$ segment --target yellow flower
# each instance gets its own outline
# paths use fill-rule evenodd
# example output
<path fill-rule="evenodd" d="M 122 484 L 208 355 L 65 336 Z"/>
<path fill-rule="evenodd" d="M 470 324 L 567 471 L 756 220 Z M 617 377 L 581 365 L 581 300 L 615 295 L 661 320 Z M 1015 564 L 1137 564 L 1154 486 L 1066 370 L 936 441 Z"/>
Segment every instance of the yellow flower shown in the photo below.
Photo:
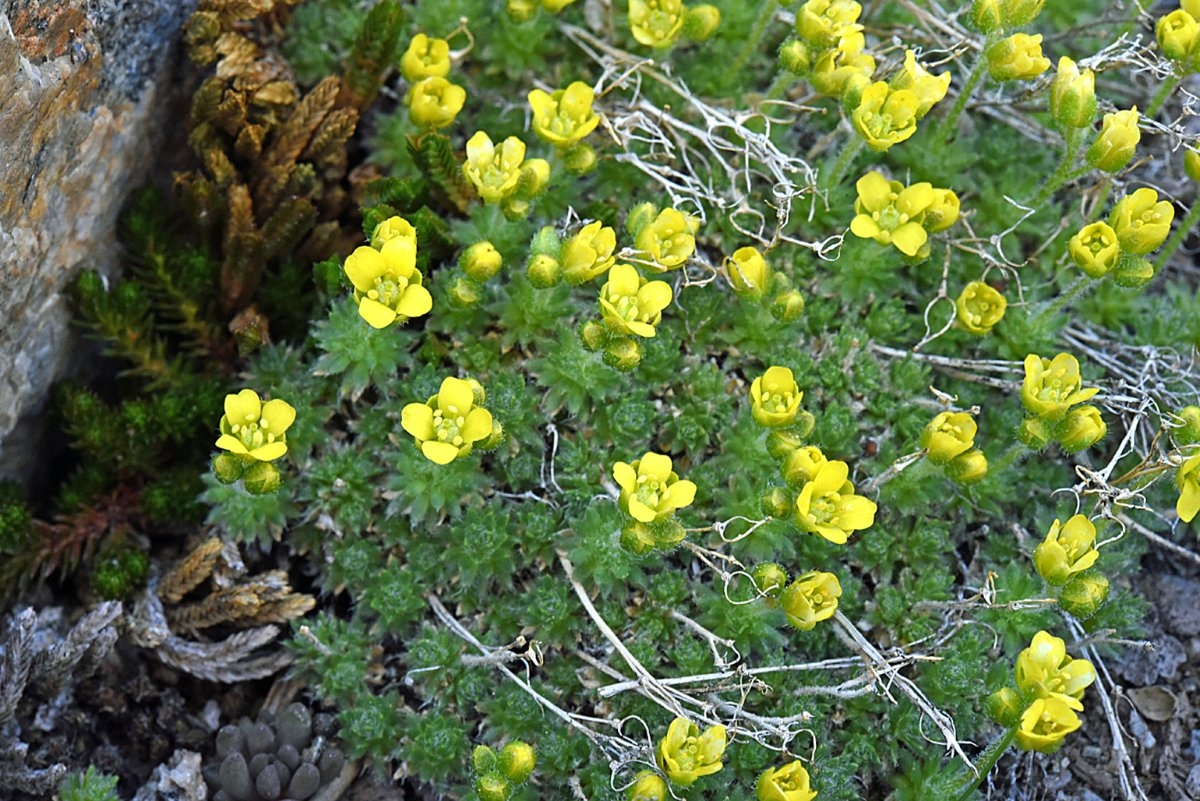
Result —
<path fill-rule="evenodd" d="M 395 238 L 404 237 L 411 239 L 415 249 L 416 237 L 415 228 L 404 218 L 397 216 L 393 216 L 381 222 L 373 230 L 370 240 L 371 247 L 377 250 L 383 247 L 385 243 Z"/>
<path fill-rule="evenodd" d="M 928 234 L 922 224 L 923 214 L 934 199 L 934 188 L 927 182 L 918 183 L 906 188 L 899 181 L 890 181 L 878 172 L 870 171 L 857 181 L 858 198 L 855 204 L 856 215 L 851 222 L 850 230 L 857 236 L 872 239 L 882 245 L 891 244 L 907 256 L 917 256 L 927 242 Z"/>
<path fill-rule="evenodd" d="M 803 446 L 794 450 L 789 454 L 783 467 L 783 474 L 786 481 L 793 486 L 802 488 L 815 477 L 820 468 L 829 461 L 820 449 L 815 446 Z"/>
<path fill-rule="evenodd" d="M 403 322 L 409 318 L 422 316 L 432 309 L 432 296 L 422 284 L 422 274 L 415 268 L 416 245 L 414 236 L 397 236 L 385 242 L 379 251 L 369 247 L 358 247 L 345 261 L 344 270 L 355 289 L 354 295 L 361 316 L 374 328 L 382 329 L 397 321 Z"/>
<path fill-rule="evenodd" d="M 660 211 L 655 219 L 646 225 L 638 232 L 635 243 L 637 249 L 647 254 L 654 263 L 665 270 L 675 269 L 683 265 L 695 250 L 695 240 L 694 233 L 698 225 L 695 218 L 671 207 Z"/>
<path fill-rule="evenodd" d="M 795 520 L 801 529 L 820 536 L 836 544 L 845 544 L 850 533 L 868 528 L 873 524 L 877 506 L 872 500 L 854 494 L 853 484 L 848 480 L 849 468 L 845 462 L 833 460 L 821 465 L 811 480 L 806 483 L 797 499 Z"/>
<path fill-rule="evenodd" d="M 275 399 L 262 403 L 257 393 L 250 389 L 243 389 L 239 393 L 226 395 L 224 403 L 224 414 L 219 423 L 221 435 L 215 443 L 216 447 L 257 461 L 268 462 L 279 458 L 287 452 L 286 431 L 295 420 L 296 410 L 283 400 Z"/>
<path fill-rule="evenodd" d="M 1078 513 L 1061 526 L 1059 519 L 1055 520 L 1042 543 L 1036 547 L 1033 557 L 1034 565 L 1040 575 L 1051 585 L 1061 586 L 1073 575 L 1092 567 L 1100 555 L 1095 548 L 1096 532 L 1095 526 L 1087 516 Z"/>
<path fill-rule="evenodd" d="M 1103 438 L 1106 433 L 1106 426 L 1098 408 L 1090 404 L 1072 409 L 1058 427 L 1055 433 L 1061 447 L 1065 452 L 1073 453 L 1086 449 Z"/>
<path fill-rule="evenodd" d="M 818 793 L 810 789 L 810 777 L 802 762 L 795 760 L 781 767 L 768 769 L 761 774 L 756 784 L 756 801 L 812 801 Z"/>
<path fill-rule="evenodd" d="M 903 68 L 888 84 L 893 91 L 902 90 L 911 91 L 918 99 L 916 114 L 918 120 L 926 115 L 931 108 L 945 97 L 951 80 L 950 71 L 935 76 L 918 63 L 914 51 L 907 50 Z"/>
<path fill-rule="evenodd" d="M 1078 360 L 1072 354 L 1060 353 L 1051 360 L 1030 353 L 1024 361 L 1025 375 L 1021 393 L 1023 405 L 1033 415 L 1051 423 L 1059 422 L 1065 417 L 1070 407 L 1090 399 L 1099 392 L 1098 388 L 1083 389 Z"/>
<path fill-rule="evenodd" d="M 944 465 L 972 448 L 977 430 L 977 424 L 972 416 L 965 412 L 941 412 L 924 429 L 919 440 L 919 445 L 927 451 L 926 455 L 930 462 L 936 465 Z"/>
<path fill-rule="evenodd" d="M 1068 703 L 1057 697 L 1037 698 L 1022 714 L 1016 736 L 1016 743 L 1021 749 L 1050 753 L 1060 747 L 1065 737 L 1081 727 L 1081 721 Z"/>
<path fill-rule="evenodd" d="M 1108 223 L 1101 221 L 1085 225 L 1068 243 L 1068 250 L 1074 264 L 1093 280 L 1102 278 L 1117 265 L 1120 254 L 1120 248 L 1116 233 Z"/>
<path fill-rule="evenodd" d="M 466 90 L 437 75 L 417 81 L 410 89 L 407 98 L 410 119 L 415 124 L 435 129 L 445 127 L 453 123 L 464 104 L 466 97 Z"/>
<path fill-rule="evenodd" d="M 1050 111 L 1052 116 L 1061 127 L 1081 129 L 1092 125 L 1096 112 L 1096 101 L 1094 87 L 1094 72 L 1089 69 L 1079 70 L 1075 62 L 1066 57 L 1061 57 L 1059 61 L 1057 71 L 1050 90 Z"/>
<path fill-rule="evenodd" d="M 921 101 L 916 93 L 906 89 L 894 90 L 885 82 L 880 81 L 871 84 L 864 89 L 857 106 L 851 114 L 852 124 L 870 148 L 878 152 L 886 151 L 892 146 L 908 139 L 915 133 Z"/>
<path fill-rule="evenodd" d="M 401 59 L 401 70 L 406 80 L 412 83 L 431 77 L 445 77 L 451 69 L 448 41 L 438 38 L 431 38 L 423 33 L 418 33 L 413 38 Z"/>
<path fill-rule="evenodd" d="M 832 48 L 845 36 L 863 31 L 863 25 L 857 23 L 862 11 L 861 5 L 853 0 L 808 0 L 801 7 L 796 17 L 795 28 L 797 34 L 807 43 L 819 49 Z"/>
<path fill-rule="evenodd" d="M 1156 36 L 1160 49 L 1167 58 L 1180 64 L 1188 71 L 1194 71 L 1194 62 L 1200 55 L 1200 24 L 1194 16 L 1181 7 L 1159 19 L 1156 26 Z"/>
<path fill-rule="evenodd" d="M 646 523 L 665 520 L 674 515 L 676 510 L 688 506 L 693 502 L 697 488 L 693 482 L 680 479 L 673 469 L 672 461 L 669 456 L 648 452 L 632 463 L 616 462 L 613 468 L 613 476 L 621 490 L 618 503 L 621 509 L 639 522 Z"/>
<path fill-rule="evenodd" d="M 575 0 L 541 0 L 542 7 L 548 11 L 555 14 L 559 13 L 561 10 L 575 2 Z"/>
<path fill-rule="evenodd" d="M 657 752 L 659 766 L 672 783 L 685 787 L 690 786 L 699 778 L 720 771 L 723 766 L 721 760 L 726 744 L 726 728 L 721 725 L 712 726 L 701 735 L 698 726 L 683 718 L 676 718 L 670 725 L 666 736 L 660 741 Z"/>
<path fill-rule="evenodd" d="M 608 281 L 602 286 L 599 301 L 602 317 L 606 326 L 615 333 L 648 338 L 655 336 L 655 327 L 661 320 L 662 311 L 672 302 L 672 291 L 670 285 L 661 281 L 648 282 L 638 274 L 633 266 L 625 264 L 616 264 L 609 270 Z"/>
<path fill-rule="evenodd" d="M 633 37 L 640 44 L 657 49 L 670 47 L 675 41 L 683 27 L 686 10 L 681 0 L 629 0 L 628 19 Z"/>
<path fill-rule="evenodd" d="M 1200 510 L 1200 453 L 1197 453 L 1181 465 L 1176 474 L 1175 481 L 1180 490 L 1180 496 L 1177 502 L 1176 510 L 1180 519 L 1185 522 L 1191 522 Z"/>
<path fill-rule="evenodd" d="M 1174 215 L 1174 206 L 1168 201 L 1159 201 L 1157 192 L 1149 188 L 1140 188 L 1131 195 L 1124 196 L 1114 207 L 1109 221 L 1116 234 L 1122 251 L 1138 255 L 1144 255 L 1158 248 L 1167 238 Z"/>
<path fill-rule="evenodd" d="M 565 90 L 558 90 L 551 94 L 537 88 L 528 93 L 528 100 L 533 112 L 532 129 L 542 140 L 561 148 L 567 147 L 581 140 L 594 130 L 600 121 L 593 109 L 594 93 L 592 87 L 580 81 L 572 82 Z"/>
<path fill-rule="evenodd" d="M 870 78 L 876 67 L 876 62 L 870 54 L 863 52 L 866 38 L 860 33 L 853 33 L 844 36 L 839 40 L 837 46 L 821 53 L 812 65 L 808 80 L 819 94 L 838 98 L 849 92 L 861 95 L 862 86 L 870 83 Z"/>
<path fill-rule="evenodd" d="M 1039 698 L 1061 698 L 1071 709 L 1082 710 L 1081 700 L 1087 687 L 1095 681 L 1096 673 L 1092 664 L 1086 659 L 1072 659 L 1067 655 L 1064 640 L 1040 630 L 1033 638 L 1031 645 L 1020 653 L 1016 661 L 1015 676 L 1018 689 L 1028 697 Z"/>
<path fill-rule="evenodd" d="M 767 428 L 777 428 L 789 425 L 796 419 L 803 396 L 790 369 L 772 365 L 764 374 L 753 381 L 750 390 L 752 406 L 751 410 L 756 423 Z"/>
<path fill-rule="evenodd" d="M 985 455 L 978 449 L 971 449 L 959 455 L 942 467 L 948 478 L 958 484 L 970 484 L 982 480 L 987 474 L 989 466 Z"/>
<path fill-rule="evenodd" d="M 473 184 L 484 203 L 496 203 L 504 200 L 515 192 L 520 180 L 526 145 L 518 138 L 510 136 L 497 149 L 488 135 L 481 131 L 474 134 L 466 143 L 466 160 L 463 166 L 464 175 Z"/>
<path fill-rule="evenodd" d="M 649 770 L 645 770 L 638 773 L 633 783 L 626 792 L 625 801 L 665 801 L 668 796 L 668 789 L 665 781 L 659 774 Z"/>
<path fill-rule="evenodd" d="M 1031 35 L 1023 33 L 1017 33 L 992 45 L 986 52 L 989 73 L 995 80 L 1003 82 L 1008 81 L 1027 80 L 1037 77 L 1050 68 L 1050 61 L 1043 56 L 1041 45 L 1043 38 L 1041 34 Z"/>
<path fill-rule="evenodd" d="M 960 201 L 957 195 L 952 190 L 944 188 L 934 188 L 932 201 L 925 211 L 922 218 L 922 227 L 930 234 L 937 233 L 952 227 L 959 217 L 960 211 Z"/>
<path fill-rule="evenodd" d="M 586 225 L 577 233 L 567 240 L 563 247 L 561 262 L 564 280 L 576 286 L 605 274 L 615 263 L 616 234 L 613 228 L 606 226 L 600 221 L 595 221 Z"/>
<path fill-rule="evenodd" d="M 426 403 L 411 403 L 403 407 L 401 421 L 403 429 L 413 436 L 425 457 L 441 466 L 457 458 L 469 454 L 476 443 L 487 439 L 493 432 L 493 419 L 489 411 L 476 405 L 474 392 L 470 382 L 448 376 L 442 383 L 437 395 L 431 396 Z"/>
<path fill-rule="evenodd" d="M 741 296 L 756 300 L 761 298 L 769 285 L 771 277 L 770 267 L 758 249 L 749 245 L 736 250 L 724 263 L 724 269 L 735 293 Z"/>
<path fill-rule="evenodd" d="M 1105 115 L 1100 132 L 1087 151 L 1086 158 L 1090 165 L 1107 172 L 1116 172 L 1125 166 L 1132 158 L 1140 139 L 1140 131 L 1138 127 L 1138 113 L 1136 106 L 1131 109 Z"/>
<path fill-rule="evenodd" d="M 1003 294 L 987 284 L 980 282 L 971 282 L 964 287 L 955 303 L 958 323 L 968 332 L 978 335 L 986 335 L 1003 318 L 1007 305 L 1007 301 Z"/>
<path fill-rule="evenodd" d="M 788 623 L 797 629 L 805 631 L 812 630 L 818 622 L 831 618 L 837 609 L 842 590 L 835 574 L 814 571 L 802 575 L 784 589 L 779 599 L 779 606 L 785 613 Z"/>

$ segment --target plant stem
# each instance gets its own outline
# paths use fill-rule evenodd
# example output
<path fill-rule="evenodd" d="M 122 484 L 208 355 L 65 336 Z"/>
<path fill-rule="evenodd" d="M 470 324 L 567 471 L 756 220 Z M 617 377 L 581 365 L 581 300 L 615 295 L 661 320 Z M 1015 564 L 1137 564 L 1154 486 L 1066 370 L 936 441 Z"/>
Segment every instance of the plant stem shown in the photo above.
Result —
<path fill-rule="evenodd" d="M 996 475 L 1007 468 L 1021 457 L 1033 452 L 1023 443 L 1019 441 L 1012 445 L 997 459 L 989 465 L 989 474 Z"/>
<path fill-rule="evenodd" d="M 1070 302 L 1090 289 L 1097 281 L 1085 275 L 1080 277 L 1072 284 L 1049 303 L 1033 320 L 1033 326 L 1038 327 L 1051 315 L 1060 311 Z"/>
<path fill-rule="evenodd" d="M 1155 117 L 1157 113 L 1170 95 L 1181 81 L 1181 76 L 1175 75 L 1161 85 L 1159 90 L 1150 102 L 1143 113 L 1146 118 L 1151 118 Z"/>
<path fill-rule="evenodd" d="M 865 145 L 865 140 L 857 135 L 851 143 L 844 147 L 827 178 L 822 182 L 825 188 L 832 189 L 839 184 L 852 163 Z"/>
<path fill-rule="evenodd" d="M 989 35 L 985 41 L 984 46 L 948 116 L 943 120 L 938 132 L 937 140 L 943 143 L 948 142 L 956 128 L 958 118 L 960 117 L 976 87 L 986 72 L 987 65 L 986 52 L 993 39 Z"/>
<path fill-rule="evenodd" d="M 1012 743 L 1017 731 L 1015 727 L 1007 731 L 988 746 L 978 760 L 978 775 L 972 775 L 966 779 L 965 783 L 959 787 L 954 797 L 956 801 L 969 801 L 979 784 L 992 771 L 999 759 Z"/>
<path fill-rule="evenodd" d="M 1154 263 L 1154 274 L 1157 275 L 1183 243 L 1189 233 L 1193 231 L 1200 220 L 1200 197 L 1194 200 L 1190 209 L 1181 224 L 1177 226 L 1166 245 L 1161 250 Z"/>
<path fill-rule="evenodd" d="M 1032 208 L 1037 208 L 1048 199 L 1059 188 L 1069 181 L 1077 177 L 1081 174 L 1072 170 L 1082 137 L 1082 129 L 1068 128 L 1065 136 L 1064 151 L 1058 166 L 1031 201 L 1027 205 Z"/>
<path fill-rule="evenodd" d="M 730 74 L 735 75 L 740 74 L 748 60 L 759 50 L 759 46 L 769 24 L 773 18 L 778 6 L 778 0 L 765 0 L 757 19 L 734 63 L 730 70 Z"/>

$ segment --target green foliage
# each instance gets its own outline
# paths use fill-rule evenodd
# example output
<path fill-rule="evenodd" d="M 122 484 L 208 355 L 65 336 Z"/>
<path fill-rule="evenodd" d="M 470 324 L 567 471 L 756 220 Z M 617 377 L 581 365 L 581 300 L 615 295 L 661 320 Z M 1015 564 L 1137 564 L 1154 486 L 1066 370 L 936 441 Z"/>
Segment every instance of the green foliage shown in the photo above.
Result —
<path fill-rule="evenodd" d="M 102 773 L 90 764 L 84 772 L 76 772 L 70 773 L 63 779 L 58 788 L 58 798 L 62 801 L 119 801 L 120 796 L 115 792 L 119 777 Z"/>

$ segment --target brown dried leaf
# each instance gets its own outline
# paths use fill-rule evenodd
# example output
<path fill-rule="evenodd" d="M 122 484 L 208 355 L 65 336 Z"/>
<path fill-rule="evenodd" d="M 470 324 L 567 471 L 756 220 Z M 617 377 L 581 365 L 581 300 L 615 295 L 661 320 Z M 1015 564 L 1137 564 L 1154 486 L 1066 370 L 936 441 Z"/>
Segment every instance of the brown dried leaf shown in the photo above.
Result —
<path fill-rule="evenodd" d="M 274 641 L 280 631 L 276 626 L 266 626 L 236 633 L 217 643 L 205 643 L 185 640 L 172 635 L 155 649 L 155 653 L 163 662 L 205 680 L 228 683 L 244 681 L 269 676 L 290 664 L 291 656 L 287 651 L 279 650 L 264 655 L 254 656 L 256 650 Z"/>
<path fill-rule="evenodd" d="M 294 83 L 290 80 L 273 80 L 264 84 L 254 92 L 253 102 L 259 105 L 269 105 L 290 106 L 297 102 L 298 92 Z"/>
<path fill-rule="evenodd" d="M 302 154 L 300 158 L 310 160 L 322 167 L 332 160 L 336 159 L 345 160 L 345 145 L 355 131 L 358 118 L 358 112 L 351 108 L 336 110 L 326 118 L 316 132 L 308 146 Z"/>
<path fill-rule="evenodd" d="M 265 136 L 265 130 L 262 126 L 251 124 L 243 128 L 238 135 L 235 144 L 235 152 L 239 157 L 248 161 L 254 161 L 260 156 Z"/>
<path fill-rule="evenodd" d="M 264 161 L 269 165 L 276 166 L 295 162 L 319 126 L 333 108 L 340 86 L 339 78 L 331 76 L 324 79 L 305 95 L 296 105 L 292 113 L 275 135 L 274 139 L 267 151 Z"/>
<path fill-rule="evenodd" d="M 157 590 L 158 596 L 166 603 L 175 604 L 210 576 L 223 547 L 220 538 L 213 537 L 198 546 L 175 564 L 160 580 Z"/>

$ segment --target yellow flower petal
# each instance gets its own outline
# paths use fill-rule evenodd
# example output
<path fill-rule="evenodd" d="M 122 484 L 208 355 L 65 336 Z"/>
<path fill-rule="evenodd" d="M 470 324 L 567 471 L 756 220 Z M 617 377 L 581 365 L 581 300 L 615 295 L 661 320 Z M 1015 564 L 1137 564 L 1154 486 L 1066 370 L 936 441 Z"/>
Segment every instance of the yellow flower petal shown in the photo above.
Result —
<path fill-rule="evenodd" d="M 260 461 L 271 461 L 280 457 L 286 453 L 287 449 L 286 443 L 277 441 L 262 445 L 250 451 L 249 455 Z"/>
<path fill-rule="evenodd" d="M 248 423 L 257 423 L 261 416 L 261 402 L 256 392 L 250 389 L 244 389 L 236 394 L 230 394 L 225 397 L 224 406 L 225 415 L 230 425 L 244 425 Z"/>
<path fill-rule="evenodd" d="M 628 502 L 630 515 L 640 522 L 644 523 L 648 523 L 653 521 L 657 518 L 658 512 L 642 502 L 635 496 L 631 495 Z"/>
<path fill-rule="evenodd" d="M 387 263 L 379 252 L 369 247 L 363 246 L 357 248 L 346 260 L 344 264 L 344 271 L 356 290 L 360 292 L 366 292 L 373 288 L 375 281 L 387 272 Z"/>
<path fill-rule="evenodd" d="M 248 453 L 248 449 L 244 445 L 238 438 L 227 434 L 221 436 L 214 445 L 218 448 L 239 454 L 244 454 Z"/>
<path fill-rule="evenodd" d="M 643 338 L 652 338 L 656 336 L 656 329 L 650 324 L 638 321 L 626 321 L 624 324 L 625 329 L 630 333 Z"/>
<path fill-rule="evenodd" d="M 288 403 L 279 399 L 269 400 L 262 408 L 261 415 L 263 427 L 276 436 L 282 435 L 294 422 L 296 415 L 296 410 Z"/>
<path fill-rule="evenodd" d="M 466 415 L 474 403 L 474 396 L 469 384 L 459 378 L 447 377 L 442 383 L 437 396 L 437 406 L 447 416 L 455 416 Z"/>
<path fill-rule="evenodd" d="M 637 292 L 638 305 L 642 312 L 643 316 L 651 317 L 660 313 L 672 302 L 673 294 L 670 285 L 662 281 L 652 281 L 641 287 Z"/>
<path fill-rule="evenodd" d="M 423 286 L 416 284 L 411 284 L 406 289 L 397 306 L 397 312 L 409 318 L 418 317 L 426 314 L 432 309 L 432 297 L 428 290 Z"/>
<path fill-rule="evenodd" d="M 484 439 L 491 434 L 493 423 L 492 415 L 488 410 L 476 407 L 467 415 L 460 432 L 466 442 L 473 443 Z"/>
<path fill-rule="evenodd" d="M 624 462 L 618 462 L 613 465 L 613 477 L 623 492 L 632 493 L 636 488 L 637 473 L 630 464 Z"/>
<path fill-rule="evenodd" d="M 428 440 L 421 443 L 422 453 L 431 461 L 437 464 L 442 465 L 448 464 L 456 458 L 459 454 L 459 448 L 448 443 L 435 440 Z"/>
<path fill-rule="evenodd" d="M 1180 491 L 1180 496 L 1177 502 L 1176 510 L 1179 517 L 1183 522 L 1190 523 L 1200 512 L 1200 482 L 1196 481 L 1185 482 Z"/>
<path fill-rule="evenodd" d="M 910 256 L 915 256 L 928 239 L 928 234 L 918 222 L 907 222 L 891 233 L 891 241 L 903 254 Z"/>
<path fill-rule="evenodd" d="M 400 236 L 389 240 L 384 244 L 379 252 L 386 265 L 386 272 L 400 278 L 411 279 L 415 271 L 416 244 L 415 237 Z"/>
<path fill-rule="evenodd" d="M 434 412 L 426 403 L 410 403 L 403 408 L 401 423 L 404 430 L 419 440 L 429 440 L 435 438 L 436 434 L 434 426 Z"/>
<path fill-rule="evenodd" d="M 669 486 L 664 498 L 660 503 L 660 507 L 667 508 L 672 510 L 686 507 L 693 503 L 697 488 L 696 484 L 689 480 L 680 480 Z"/>
<path fill-rule="evenodd" d="M 635 268 L 631 265 L 621 263 L 613 266 L 608 273 L 608 280 L 605 285 L 603 294 L 612 297 L 619 297 L 635 295 L 639 289 L 640 278 Z"/>
<path fill-rule="evenodd" d="M 638 463 L 638 474 L 663 484 L 668 481 L 672 473 L 672 460 L 667 456 L 651 452 L 647 452 Z"/>
<path fill-rule="evenodd" d="M 359 302 L 359 315 L 374 328 L 379 329 L 385 328 L 394 322 L 398 316 L 395 310 L 373 299 L 364 297 Z"/>

